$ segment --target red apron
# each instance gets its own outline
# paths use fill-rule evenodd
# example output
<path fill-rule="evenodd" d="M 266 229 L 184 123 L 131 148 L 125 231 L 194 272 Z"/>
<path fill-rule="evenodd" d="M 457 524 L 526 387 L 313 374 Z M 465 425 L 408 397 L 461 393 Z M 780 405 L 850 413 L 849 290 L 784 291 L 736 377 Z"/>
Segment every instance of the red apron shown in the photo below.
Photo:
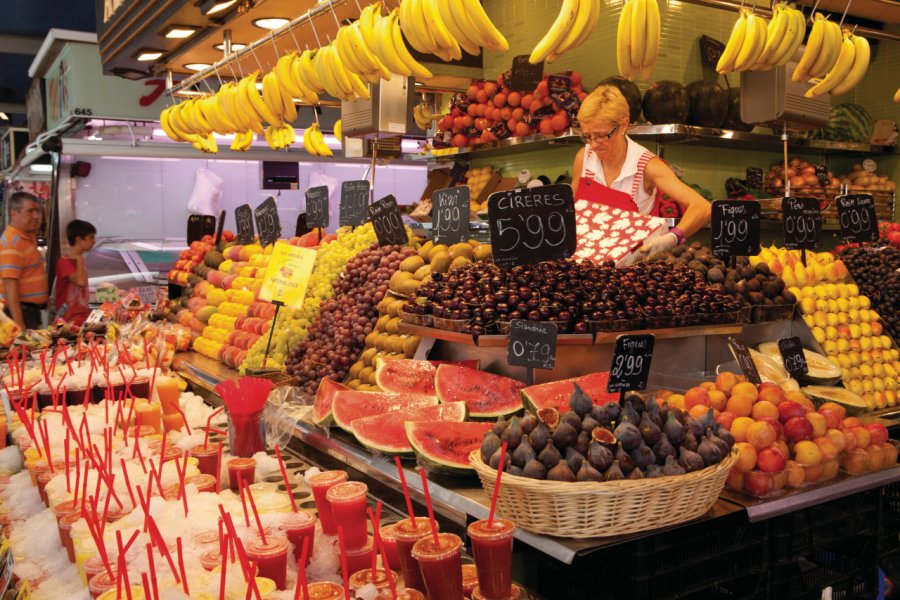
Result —
<path fill-rule="evenodd" d="M 638 212 L 638 208 L 631 195 L 611 188 L 600 183 L 595 180 L 585 177 L 581 177 L 575 196 L 576 200 L 586 200 L 589 206 L 594 203 L 602 204 L 614 208 L 631 212 Z"/>

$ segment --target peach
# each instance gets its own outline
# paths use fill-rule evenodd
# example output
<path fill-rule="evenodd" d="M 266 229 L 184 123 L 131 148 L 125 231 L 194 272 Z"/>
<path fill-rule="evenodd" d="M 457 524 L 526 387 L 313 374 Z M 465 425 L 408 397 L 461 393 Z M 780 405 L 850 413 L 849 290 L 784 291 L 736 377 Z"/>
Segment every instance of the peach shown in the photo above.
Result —
<path fill-rule="evenodd" d="M 841 425 L 843 417 L 839 412 L 832 408 L 822 406 L 817 412 L 825 418 L 828 429 L 838 429 Z"/>
<path fill-rule="evenodd" d="M 856 447 L 860 449 L 865 449 L 872 443 L 870 431 L 861 426 L 850 427 L 850 431 L 856 438 Z"/>
<path fill-rule="evenodd" d="M 810 412 L 805 415 L 806 419 L 813 425 L 813 437 L 819 437 L 824 436 L 828 428 L 828 426 L 825 417 L 815 412 Z"/>
<path fill-rule="evenodd" d="M 768 401 L 775 405 L 777 405 L 785 399 L 784 393 L 781 388 L 774 384 L 764 383 L 760 385 L 758 399 L 760 401 Z"/>
<path fill-rule="evenodd" d="M 875 444 L 871 444 L 866 449 L 869 470 L 872 471 L 880 470 L 884 465 L 884 454 L 881 446 Z"/>
<path fill-rule="evenodd" d="M 709 410 L 709 407 L 704 405 L 696 405 L 687 410 L 691 417 L 698 420 L 702 418 L 706 415 Z"/>
<path fill-rule="evenodd" d="M 816 409 L 810 398 L 803 393 L 796 391 L 785 393 L 785 399 L 795 402 L 801 406 L 807 411 L 812 411 Z"/>
<path fill-rule="evenodd" d="M 761 497 L 770 493 L 774 486 L 772 476 L 767 472 L 754 471 L 744 474 L 744 490 L 748 493 L 756 497 Z"/>
<path fill-rule="evenodd" d="M 779 411 L 777 405 L 767 400 L 759 400 L 752 406 L 751 415 L 754 419 L 760 419 L 763 417 L 770 417 L 775 419 L 779 419 Z"/>
<path fill-rule="evenodd" d="M 708 391 L 708 392 L 716 389 L 715 383 L 714 382 L 710 382 L 706 381 L 708 382 L 703 382 L 698 386 L 700 387 Z"/>
<path fill-rule="evenodd" d="M 771 446 L 776 441 L 777 437 L 775 430 L 770 424 L 763 421 L 756 421 L 748 427 L 746 434 L 747 442 L 758 450 Z"/>
<path fill-rule="evenodd" d="M 752 409 L 755 399 L 745 395 L 739 395 L 733 394 L 728 400 L 726 404 L 726 410 L 731 412 L 740 417 L 748 417 L 751 415 Z"/>
<path fill-rule="evenodd" d="M 796 460 L 787 460 L 785 471 L 788 476 L 787 486 L 791 488 L 799 488 L 805 483 L 805 469 Z"/>
<path fill-rule="evenodd" d="M 746 435 L 748 428 L 756 421 L 746 416 L 740 416 L 735 418 L 731 426 L 730 430 L 735 439 L 736 442 L 743 442 L 747 441 Z"/>
<path fill-rule="evenodd" d="M 857 448 L 842 455 L 841 463 L 845 471 L 851 474 L 859 474 L 867 472 L 869 469 L 869 461 L 867 451 Z"/>
<path fill-rule="evenodd" d="M 823 469 L 823 473 L 821 479 L 825 481 L 832 479 L 837 476 L 840 467 L 840 463 L 836 458 L 831 460 L 825 461 L 822 463 Z"/>
<path fill-rule="evenodd" d="M 800 404 L 792 400 L 784 400 L 777 406 L 779 413 L 779 420 L 783 423 L 785 423 L 792 418 L 805 416 L 806 412 Z"/>
<path fill-rule="evenodd" d="M 838 455 L 840 451 L 831 439 L 827 435 L 825 436 L 817 437 L 812 440 L 818 446 L 822 453 L 823 460 L 827 461 L 835 459 Z"/>
<path fill-rule="evenodd" d="M 843 429 L 849 429 L 855 427 L 862 426 L 862 423 L 860 419 L 856 417 L 846 417 L 843 421 Z"/>
<path fill-rule="evenodd" d="M 684 402 L 685 408 L 689 410 L 697 405 L 710 406 L 710 399 L 708 391 L 701 387 L 693 387 L 684 394 Z"/>
<path fill-rule="evenodd" d="M 726 408 L 727 398 L 724 392 L 714 389 L 708 391 L 710 404 L 708 405 L 718 411 L 724 411 Z"/>
<path fill-rule="evenodd" d="M 821 405 L 820 410 L 824 409 L 831 410 L 837 412 L 842 420 L 846 417 L 846 411 L 845 407 L 837 403 L 833 402 L 827 402 Z"/>
<path fill-rule="evenodd" d="M 767 422 L 772 425 L 776 432 L 777 439 L 783 439 L 783 427 L 781 423 L 777 419 L 770 417 L 761 417 L 759 420 Z"/>
<path fill-rule="evenodd" d="M 810 440 L 814 437 L 813 432 L 813 426 L 808 420 L 803 417 L 791 417 L 784 425 L 784 431 L 785 435 L 791 442 L 795 443 L 806 440 Z"/>
<path fill-rule="evenodd" d="M 783 489 L 787 485 L 788 477 L 788 473 L 785 469 L 771 474 L 773 483 L 773 491 L 777 491 Z"/>
<path fill-rule="evenodd" d="M 730 394 L 732 389 L 738 382 L 737 376 L 733 373 L 725 371 L 718 374 L 715 381 L 716 388 L 726 394 Z"/>
<path fill-rule="evenodd" d="M 883 455 L 884 453 L 883 467 L 888 467 L 893 465 L 897 462 L 898 456 L 898 447 L 893 443 L 889 442 L 883 445 Z"/>
<path fill-rule="evenodd" d="M 757 456 L 757 449 L 749 443 L 745 442 L 739 442 L 734 445 L 738 452 L 738 458 L 733 468 L 741 472 L 749 472 L 756 466 Z"/>
<path fill-rule="evenodd" d="M 845 440 L 844 452 L 848 452 L 852 451 L 857 448 L 857 439 L 853 432 L 849 430 L 843 430 L 843 433 Z"/>
<path fill-rule="evenodd" d="M 742 491 L 744 488 L 744 473 L 736 469 L 732 469 L 729 474 L 726 480 L 726 486 L 730 489 L 738 491 Z"/>
<path fill-rule="evenodd" d="M 888 439 L 888 430 L 884 425 L 877 423 L 871 423 L 864 426 L 870 432 L 871 442 L 874 445 L 882 445 L 886 443 Z"/>
<path fill-rule="evenodd" d="M 685 411 L 684 395 L 675 393 L 671 395 L 666 399 L 670 407 L 678 408 Z"/>
<path fill-rule="evenodd" d="M 796 443 L 794 447 L 794 456 L 795 460 L 806 467 L 820 464 L 823 459 L 823 454 L 820 448 L 815 442 L 804 440 Z"/>
<path fill-rule="evenodd" d="M 776 446 L 771 446 L 758 451 L 757 456 L 757 463 L 759 470 L 768 473 L 778 472 L 784 469 L 786 462 L 785 456 Z"/>
<path fill-rule="evenodd" d="M 758 397 L 758 391 L 756 386 L 749 382 L 743 382 L 735 385 L 731 391 L 731 396 L 740 395 L 745 395 L 751 398 L 755 402 Z"/>
<path fill-rule="evenodd" d="M 826 437 L 830 439 L 836 448 L 839 453 L 843 451 L 846 445 L 846 438 L 843 432 L 837 429 L 828 429 L 826 433 Z"/>

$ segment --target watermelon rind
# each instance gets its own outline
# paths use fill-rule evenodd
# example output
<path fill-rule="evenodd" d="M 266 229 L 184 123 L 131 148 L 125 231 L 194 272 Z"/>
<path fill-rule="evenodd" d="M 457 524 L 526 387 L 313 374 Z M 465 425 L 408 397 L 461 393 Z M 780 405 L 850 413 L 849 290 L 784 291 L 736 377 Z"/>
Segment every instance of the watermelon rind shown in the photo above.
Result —
<path fill-rule="evenodd" d="M 464 402 L 456 402 L 443 404 L 414 407 L 410 409 L 355 419 L 350 424 L 356 438 L 363 446 L 374 452 L 393 455 L 413 455 L 413 450 L 405 433 L 405 423 L 421 421 L 438 422 L 463 422 L 468 411 Z"/>
<path fill-rule="evenodd" d="M 384 392 L 344 390 L 336 394 L 332 403 L 332 416 L 335 424 L 349 433 L 353 433 L 351 425 L 352 421 L 358 418 L 402 410 L 418 406 L 438 404 L 438 397 L 415 394 L 400 394 Z"/>
<path fill-rule="evenodd" d="M 327 378 L 323 378 L 318 386 L 314 403 L 312 417 L 315 424 L 321 427 L 327 427 L 331 425 L 332 421 L 332 406 L 334 397 L 337 392 L 343 390 L 349 390 L 349 388 L 338 382 Z"/>
<path fill-rule="evenodd" d="M 417 462 L 427 470 L 455 476 L 470 476 L 475 473 L 468 460 L 469 453 L 481 447 L 485 434 L 494 426 L 489 422 L 480 422 L 469 421 L 458 423 L 436 422 L 406 422 L 405 428 L 410 444 L 417 457 Z M 452 443 L 457 444 L 452 452 L 447 447 Z"/>
<path fill-rule="evenodd" d="M 573 383 L 577 382 L 582 389 L 591 399 L 595 405 L 601 405 L 610 400 L 617 401 L 619 395 L 607 392 L 609 372 L 599 372 L 583 376 L 530 386 L 522 389 L 521 393 L 523 401 L 529 411 L 534 413 L 543 408 L 555 408 L 561 414 L 569 410 L 569 398 L 574 388 Z"/>
<path fill-rule="evenodd" d="M 437 394 L 442 402 L 465 401 L 468 408 L 470 419 L 495 419 L 501 416 L 511 415 L 522 411 L 523 405 L 519 392 L 525 384 L 515 379 L 466 367 L 449 364 L 442 364 L 437 369 L 434 382 Z"/>
<path fill-rule="evenodd" d="M 384 391 L 400 393 L 417 393 L 429 395 L 435 395 L 434 378 L 438 366 L 442 364 L 452 364 L 477 369 L 479 364 L 478 360 L 467 360 L 458 362 L 405 359 L 377 358 L 376 363 L 376 385 Z"/>

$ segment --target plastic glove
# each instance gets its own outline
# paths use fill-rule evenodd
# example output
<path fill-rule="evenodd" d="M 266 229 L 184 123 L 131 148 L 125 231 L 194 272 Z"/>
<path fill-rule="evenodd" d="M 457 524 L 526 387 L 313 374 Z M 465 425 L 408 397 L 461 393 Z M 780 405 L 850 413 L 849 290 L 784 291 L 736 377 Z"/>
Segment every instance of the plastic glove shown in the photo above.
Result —
<path fill-rule="evenodd" d="M 668 233 L 654 238 L 645 242 L 640 251 L 650 256 L 659 253 L 669 251 L 677 245 L 678 239 L 674 233 Z"/>

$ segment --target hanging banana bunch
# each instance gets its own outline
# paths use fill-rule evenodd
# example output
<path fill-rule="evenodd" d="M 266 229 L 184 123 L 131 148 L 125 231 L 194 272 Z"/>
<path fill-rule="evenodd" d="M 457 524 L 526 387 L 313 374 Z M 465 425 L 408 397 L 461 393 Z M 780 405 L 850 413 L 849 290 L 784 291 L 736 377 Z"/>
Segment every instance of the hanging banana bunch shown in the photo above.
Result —
<path fill-rule="evenodd" d="M 837 61 L 842 45 L 842 33 L 839 25 L 816 13 L 807 43 L 792 77 L 793 82 L 805 82 L 811 79 L 822 77 L 831 70 Z"/>
<path fill-rule="evenodd" d="M 508 42 L 499 30 L 494 26 L 481 4 L 480 0 L 402 0 L 399 9 L 399 26 L 408 43 L 418 52 L 433 54 L 445 61 L 461 59 L 463 51 L 472 55 L 479 55 L 483 47 L 498 52 L 506 52 L 509 48 Z M 379 40 L 366 38 L 366 42 L 373 51 Z M 359 21 L 365 22 L 366 10 Z M 376 11 L 380 9 L 380 3 L 375 3 Z"/>
<path fill-rule="evenodd" d="M 596 25 L 600 15 L 600 0 L 564 0 L 559 13 L 550 29 L 534 48 L 529 59 L 529 63 L 536 64 L 546 60 L 551 63 L 565 52 L 581 45 L 588 37 Z"/>
<path fill-rule="evenodd" d="M 819 82 L 812 86 L 803 96 L 813 98 L 829 93 L 833 95 L 842 95 L 854 88 L 863 78 L 868 68 L 870 60 L 870 47 L 868 42 L 865 38 L 852 34 L 849 30 L 845 30 L 842 35 L 842 41 L 837 59 L 834 65 Z"/>
<path fill-rule="evenodd" d="M 414 108 L 414 112 L 413 114 L 416 125 L 421 129 L 427 129 L 431 127 L 432 122 L 441 119 L 443 115 L 431 113 L 423 100 Z"/>
<path fill-rule="evenodd" d="M 755 15 L 748 9 L 741 9 L 738 19 L 733 28 L 716 68 L 718 73 L 723 74 L 757 69 L 757 65 L 766 66 L 759 60 L 766 47 L 768 38 L 766 21 Z"/>
<path fill-rule="evenodd" d="M 898 103 L 900 103 L 900 88 L 898 88 L 893 97 L 893 102 Z"/>
<path fill-rule="evenodd" d="M 343 148 L 342 124 L 342 120 L 338 119 L 334 124 L 333 133 L 337 140 Z"/>
<path fill-rule="evenodd" d="M 772 20 L 767 28 L 767 35 L 765 45 L 756 65 L 753 70 L 768 70 L 788 63 L 802 43 L 805 36 L 806 28 L 805 17 L 801 11 L 781 3 L 775 6 Z"/>
<path fill-rule="evenodd" d="M 214 154 L 218 152 L 218 147 L 213 135 L 212 127 L 206 119 L 200 107 L 199 98 L 193 98 L 163 109 L 161 113 L 160 120 L 162 128 L 168 137 L 174 141 L 190 143 L 194 148 L 203 152 Z"/>
<path fill-rule="evenodd" d="M 623 78 L 634 80 L 638 78 L 649 81 L 658 56 L 660 41 L 661 24 L 659 8 L 657 0 L 626 0 L 619 19 L 617 33 L 617 66 L 620 74 Z"/>
<path fill-rule="evenodd" d="M 333 153 L 324 141 L 324 137 L 320 129 L 318 122 L 313 122 L 304 130 L 303 137 L 303 145 L 307 152 L 312 155 L 317 156 L 332 157 Z"/>

